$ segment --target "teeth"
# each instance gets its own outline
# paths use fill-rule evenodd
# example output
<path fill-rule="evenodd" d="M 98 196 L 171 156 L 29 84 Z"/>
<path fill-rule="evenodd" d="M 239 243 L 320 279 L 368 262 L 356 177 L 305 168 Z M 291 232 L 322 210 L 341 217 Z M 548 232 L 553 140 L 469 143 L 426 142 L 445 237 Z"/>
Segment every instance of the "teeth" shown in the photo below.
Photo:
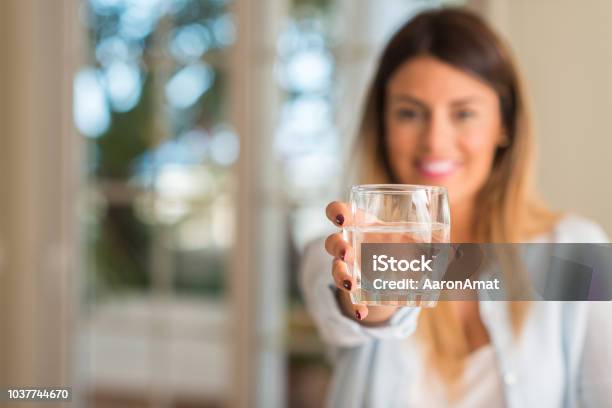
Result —
<path fill-rule="evenodd" d="M 449 160 L 444 161 L 436 161 L 424 162 L 420 165 L 426 172 L 435 173 L 445 173 L 451 171 L 454 167 L 454 163 Z"/>

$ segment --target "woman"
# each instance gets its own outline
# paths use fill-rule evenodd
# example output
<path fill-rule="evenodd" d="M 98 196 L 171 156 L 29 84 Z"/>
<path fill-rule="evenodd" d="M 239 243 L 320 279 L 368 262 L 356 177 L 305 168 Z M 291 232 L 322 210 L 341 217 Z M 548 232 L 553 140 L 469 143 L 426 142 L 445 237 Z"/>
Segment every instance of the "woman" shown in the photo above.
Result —
<path fill-rule="evenodd" d="M 305 300 L 332 354 L 335 369 L 327 404 L 334 407 L 427 407 L 444 406 L 473 407 L 548 407 L 573 406 L 582 403 L 604 406 L 612 401 L 611 356 L 607 345 L 612 343 L 610 303 L 516 302 L 441 302 L 433 309 L 353 306 L 348 295 L 355 285 L 344 261 L 350 260 L 353 250 L 338 232 L 328 237 L 323 247 L 333 258 L 331 275 L 321 242 L 307 250 L 300 279 Z M 396 33 L 383 52 L 366 103 L 358 141 L 362 183 L 402 183 L 446 186 L 450 196 L 452 242 L 609 242 L 599 226 L 579 217 L 555 215 L 536 202 L 530 183 L 533 136 L 524 95 L 514 63 L 507 48 L 479 17 L 458 9 L 443 9 L 419 14 Z M 338 227 L 350 224 L 350 211 L 344 202 L 332 202 L 327 208 L 327 217 Z"/>

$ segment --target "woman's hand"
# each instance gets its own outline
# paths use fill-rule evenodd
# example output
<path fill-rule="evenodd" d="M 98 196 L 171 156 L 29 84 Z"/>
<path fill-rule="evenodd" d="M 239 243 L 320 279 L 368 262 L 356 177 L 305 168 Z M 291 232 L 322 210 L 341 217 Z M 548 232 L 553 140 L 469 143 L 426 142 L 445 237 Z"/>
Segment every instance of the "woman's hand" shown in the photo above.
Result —
<path fill-rule="evenodd" d="M 342 233 L 338 232 L 328 236 L 325 242 L 325 247 L 328 253 L 334 257 L 332 264 L 332 275 L 336 286 L 340 289 L 339 294 L 339 300 L 340 306 L 344 314 L 353 318 L 356 320 L 368 325 L 375 325 L 386 322 L 393 314 L 397 309 L 397 307 L 391 306 L 373 306 L 369 308 L 365 305 L 357 304 L 352 304 L 350 297 L 350 292 L 356 288 L 356 284 L 355 280 L 349 273 L 347 263 L 352 262 L 354 258 L 354 252 L 352 247 L 343 238 Z M 347 204 L 342 202 L 335 201 L 329 204 L 326 209 L 326 215 L 335 226 L 342 227 L 350 226 L 352 221 L 351 212 Z"/>

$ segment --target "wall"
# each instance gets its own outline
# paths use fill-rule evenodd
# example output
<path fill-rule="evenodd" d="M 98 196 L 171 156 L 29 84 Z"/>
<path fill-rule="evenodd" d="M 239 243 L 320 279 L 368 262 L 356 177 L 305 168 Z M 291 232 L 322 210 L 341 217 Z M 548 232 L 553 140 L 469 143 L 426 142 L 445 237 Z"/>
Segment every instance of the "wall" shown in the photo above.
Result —
<path fill-rule="evenodd" d="M 609 44 L 612 33 L 609 17 L 612 13 L 612 2 L 604 0 L 575 1 L 569 0 L 491 0 L 477 2 L 510 42 L 524 72 L 532 102 L 538 138 L 538 183 L 544 196 L 554 208 L 573 210 L 600 223 L 612 235 L 612 184 L 611 179 L 612 126 L 609 117 L 612 107 L 612 49 Z"/>
<path fill-rule="evenodd" d="M 73 290 L 71 275 L 77 260 L 74 249 L 74 193 L 76 185 L 75 150 L 71 121 L 71 49 L 71 39 L 77 38 L 70 32 L 75 17 L 71 14 L 75 9 L 70 0 L 51 2 L 39 0 L 5 0 L 0 3 L 0 159 L 0 386 L 52 386 L 71 385 L 72 325 L 71 321 Z"/>

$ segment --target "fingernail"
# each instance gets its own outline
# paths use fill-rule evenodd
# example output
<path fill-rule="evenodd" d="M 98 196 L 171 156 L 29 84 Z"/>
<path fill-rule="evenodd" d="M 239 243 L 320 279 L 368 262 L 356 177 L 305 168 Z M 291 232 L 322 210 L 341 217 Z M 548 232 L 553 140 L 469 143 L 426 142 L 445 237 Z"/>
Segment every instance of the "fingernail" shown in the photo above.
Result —
<path fill-rule="evenodd" d="M 345 260 L 346 250 L 343 250 L 340 255 L 340 259 L 343 261 Z"/>
<path fill-rule="evenodd" d="M 357 310 L 355 313 L 357 319 L 360 320 L 361 320 L 361 315 L 359 311 Z"/>
<path fill-rule="evenodd" d="M 351 281 L 349 280 L 344 280 L 343 283 L 343 287 L 349 291 L 351 290 Z"/>
<path fill-rule="evenodd" d="M 342 214 L 338 214 L 336 217 L 336 223 L 339 225 L 343 225 L 344 221 L 344 216 Z"/>

